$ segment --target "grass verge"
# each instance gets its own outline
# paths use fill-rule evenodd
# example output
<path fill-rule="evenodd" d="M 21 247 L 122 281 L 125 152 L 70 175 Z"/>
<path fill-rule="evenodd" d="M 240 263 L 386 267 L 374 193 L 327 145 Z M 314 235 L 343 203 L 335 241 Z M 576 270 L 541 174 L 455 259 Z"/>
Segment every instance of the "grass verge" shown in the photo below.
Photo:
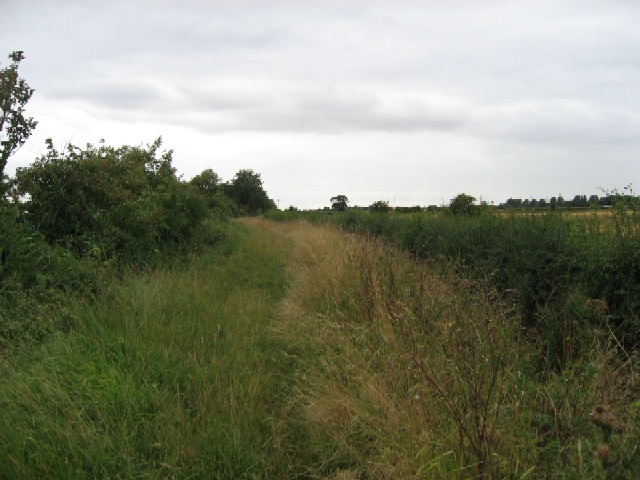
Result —
<path fill-rule="evenodd" d="M 0 446 L 0 478 L 278 478 L 272 453 L 272 413 L 278 401 L 277 370 L 269 329 L 279 300 L 285 292 L 285 249 L 266 232 L 242 227 L 235 230 L 233 255 L 222 256 L 217 253 L 203 256 L 182 267 L 127 278 L 93 303 L 79 302 L 69 307 L 75 318 L 73 331 L 55 336 L 38 347 L 13 349 L 0 362 Z"/>

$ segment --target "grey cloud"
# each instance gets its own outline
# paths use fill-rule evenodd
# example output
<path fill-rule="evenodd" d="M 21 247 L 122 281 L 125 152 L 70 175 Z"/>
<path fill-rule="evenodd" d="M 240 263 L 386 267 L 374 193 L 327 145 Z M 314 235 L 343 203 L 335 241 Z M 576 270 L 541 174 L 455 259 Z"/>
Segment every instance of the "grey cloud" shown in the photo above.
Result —
<path fill-rule="evenodd" d="M 633 143 L 638 141 L 640 130 L 640 120 L 638 116 L 618 108 L 603 106 L 575 100 L 566 100 L 562 101 L 540 101 L 508 105 L 480 114 L 478 126 L 481 130 L 481 136 L 485 136 L 526 143 L 561 144 L 569 145 L 574 144 L 590 145 L 600 143 Z"/>
<path fill-rule="evenodd" d="M 231 88 L 234 93 L 228 96 L 234 101 L 226 102 L 223 94 L 205 97 L 205 104 L 211 107 L 210 111 L 199 109 L 199 117 L 194 120 L 200 129 L 211 132 L 236 131 L 261 131 L 335 133 L 342 134 L 352 131 L 407 131 L 459 129 L 469 121 L 470 110 L 456 101 L 437 99 L 430 99 L 425 95 L 390 95 L 384 92 L 348 88 L 340 89 L 335 87 L 317 88 L 305 88 L 301 86 L 277 87 L 266 89 L 246 88 L 244 94 Z M 202 96 L 195 92 L 191 103 L 197 103 Z"/>
<path fill-rule="evenodd" d="M 123 110 L 152 109 L 167 101 L 167 97 L 155 83 L 135 79 L 130 81 L 123 79 L 107 79 L 103 80 L 95 80 L 88 83 L 62 85 L 48 91 L 51 99 L 63 101 L 80 101 L 102 107 Z"/>

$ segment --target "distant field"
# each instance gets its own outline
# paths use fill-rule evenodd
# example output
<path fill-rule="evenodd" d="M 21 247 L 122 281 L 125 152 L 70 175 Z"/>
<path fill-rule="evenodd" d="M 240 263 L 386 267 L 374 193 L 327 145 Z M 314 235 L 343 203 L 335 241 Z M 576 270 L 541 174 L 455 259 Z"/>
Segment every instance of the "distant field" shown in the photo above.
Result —
<path fill-rule="evenodd" d="M 579 216 L 601 216 L 605 217 L 613 215 L 613 210 L 609 208 L 605 209 L 599 209 L 595 210 L 593 209 L 586 208 L 582 209 L 559 209 L 555 211 L 555 213 Z M 493 212 L 501 214 L 511 214 L 515 213 L 522 214 L 532 214 L 541 215 L 551 213 L 548 209 L 543 210 L 537 209 L 497 209 Z"/>
<path fill-rule="evenodd" d="M 600 231 L 605 232 L 608 227 L 613 227 L 625 229 L 632 231 L 640 231 L 640 215 L 636 212 L 630 209 L 621 211 L 613 208 L 603 208 L 595 210 L 586 208 L 584 209 L 558 209 L 554 213 L 571 218 L 586 220 L 597 219 L 600 224 Z M 547 210 L 498 210 L 496 211 L 499 216 L 519 215 L 526 216 L 543 216 L 551 213 Z M 626 224 L 623 228 L 622 224 Z"/>

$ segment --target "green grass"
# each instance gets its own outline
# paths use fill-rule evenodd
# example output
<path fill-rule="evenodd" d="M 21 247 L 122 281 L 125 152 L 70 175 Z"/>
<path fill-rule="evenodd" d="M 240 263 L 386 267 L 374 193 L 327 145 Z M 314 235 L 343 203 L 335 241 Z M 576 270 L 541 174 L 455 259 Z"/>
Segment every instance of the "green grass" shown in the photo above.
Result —
<path fill-rule="evenodd" d="M 185 264 L 122 278 L 91 302 L 70 299 L 62 314 L 70 317 L 67 330 L 55 329 L 38 344 L 19 343 L 0 356 L 0 479 L 64 478 L 363 479 L 636 479 L 640 473 L 640 378 L 637 353 L 625 351 L 610 331 L 583 331 L 591 343 L 560 369 L 543 366 L 544 348 L 530 341 L 516 307 L 502 300 L 488 284 L 464 278 L 445 262 L 423 260 L 378 239 L 347 234 L 329 226 L 247 219 L 235 226 L 224 245 Z"/>
<path fill-rule="evenodd" d="M 269 331 L 278 301 L 285 293 L 284 246 L 265 235 L 242 228 L 236 232 L 234 254 L 224 257 L 212 252 L 182 267 L 127 278 L 93 303 L 81 302 L 71 306 L 75 327 L 70 333 L 59 333 L 38 347 L 13 349 L 0 362 L 0 442 L 0 478 L 272 478 L 279 466 L 272 460 L 273 431 L 271 413 L 278 404 L 280 392 L 277 359 L 272 355 L 275 349 Z"/>

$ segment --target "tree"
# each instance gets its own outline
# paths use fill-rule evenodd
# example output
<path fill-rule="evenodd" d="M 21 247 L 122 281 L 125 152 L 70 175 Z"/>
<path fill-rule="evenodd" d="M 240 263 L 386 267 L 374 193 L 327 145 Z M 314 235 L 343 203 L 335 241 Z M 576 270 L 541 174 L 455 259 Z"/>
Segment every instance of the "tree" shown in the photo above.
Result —
<path fill-rule="evenodd" d="M 379 200 L 379 201 L 374 202 L 369 208 L 370 211 L 376 213 L 387 213 L 389 212 L 391 208 L 388 201 Z"/>
<path fill-rule="evenodd" d="M 230 182 L 225 185 L 225 193 L 249 214 L 256 214 L 276 207 L 275 203 L 268 196 L 263 186 L 260 174 L 256 173 L 250 169 L 242 169 L 236 173 L 235 177 Z"/>
<path fill-rule="evenodd" d="M 24 144 L 37 124 L 33 119 L 24 117 L 24 108 L 34 92 L 25 81 L 18 76 L 18 67 L 24 56 L 22 51 L 15 51 L 8 56 L 14 62 L 8 67 L 0 70 L 0 175 L 4 176 L 4 171 L 8 159 L 18 148 Z"/>
<path fill-rule="evenodd" d="M 475 197 L 462 193 L 453 198 L 450 203 L 449 208 L 451 214 L 456 215 L 472 215 L 477 213 L 478 211 L 474 203 L 477 199 Z"/>
<path fill-rule="evenodd" d="M 210 210 L 217 212 L 224 217 L 240 215 L 239 205 L 223 192 L 225 186 L 221 181 L 220 176 L 211 169 L 206 169 L 192 178 L 189 184 L 196 189 L 205 200 Z"/>
<path fill-rule="evenodd" d="M 211 169 L 205 169 L 204 171 L 192 178 L 192 179 L 189 183 L 197 188 L 200 193 L 207 198 L 215 195 L 220 192 L 220 176 Z"/>
<path fill-rule="evenodd" d="M 557 208 L 562 208 L 566 206 L 565 201 L 565 200 L 561 194 L 560 194 L 557 199 Z"/>
<path fill-rule="evenodd" d="M 330 200 L 332 204 L 332 209 L 338 211 L 346 211 L 348 206 L 349 201 L 346 195 L 338 195 L 333 197 Z"/>

